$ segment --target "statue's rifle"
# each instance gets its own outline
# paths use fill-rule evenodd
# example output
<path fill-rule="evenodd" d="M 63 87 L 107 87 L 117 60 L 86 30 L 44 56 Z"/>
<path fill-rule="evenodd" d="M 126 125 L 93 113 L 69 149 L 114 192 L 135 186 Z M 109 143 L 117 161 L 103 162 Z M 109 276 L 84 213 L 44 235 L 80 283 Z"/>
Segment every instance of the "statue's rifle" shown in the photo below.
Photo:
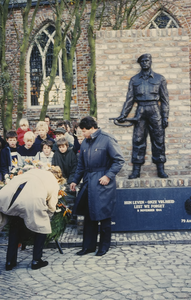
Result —
<path fill-rule="evenodd" d="M 121 123 L 117 120 L 118 118 L 109 118 L 109 120 L 114 120 L 114 124 L 118 126 L 127 127 L 133 126 L 135 122 L 136 123 L 139 119 L 137 115 L 136 117 L 130 118 L 124 118 L 123 122 Z M 129 122 L 129 124 L 123 124 L 123 123 L 127 123 L 125 122 Z"/>

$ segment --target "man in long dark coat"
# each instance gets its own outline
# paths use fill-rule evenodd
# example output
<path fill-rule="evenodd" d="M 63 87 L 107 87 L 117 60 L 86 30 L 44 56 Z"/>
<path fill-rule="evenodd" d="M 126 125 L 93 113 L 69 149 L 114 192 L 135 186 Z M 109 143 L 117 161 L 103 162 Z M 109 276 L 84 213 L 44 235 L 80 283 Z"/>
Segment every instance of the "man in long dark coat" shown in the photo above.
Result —
<path fill-rule="evenodd" d="M 114 208 L 116 200 L 116 186 L 115 177 L 125 163 L 119 146 L 113 136 L 112 136 L 98 128 L 96 121 L 91 117 L 86 117 L 81 120 L 79 125 L 85 138 L 81 145 L 80 153 L 77 168 L 72 182 L 70 186 L 71 190 L 74 191 L 76 186 L 83 177 L 83 183 L 75 203 L 73 210 L 73 215 L 84 215 L 83 248 L 76 254 L 81 255 L 93 252 L 95 252 L 96 248 L 98 231 L 98 223 L 100 220 L 100 239 L 98 252 L 95 254 L 98 256 L 104 255 L 108 250 L 110 246 L 111 236 L 111 218 Z"/>

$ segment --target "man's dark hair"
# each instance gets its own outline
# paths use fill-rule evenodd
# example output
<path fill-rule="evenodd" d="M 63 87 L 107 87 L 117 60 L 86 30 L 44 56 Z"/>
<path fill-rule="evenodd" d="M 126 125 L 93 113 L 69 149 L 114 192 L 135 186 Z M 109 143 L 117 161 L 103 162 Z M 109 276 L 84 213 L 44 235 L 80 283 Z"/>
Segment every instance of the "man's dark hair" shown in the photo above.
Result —
<path fill-rule="evenodd" d="M 63 120 L 59 121 L 58 121 L 56 125 L 58 127 L 56 128 L 61 127 L 64 125 L 65 128 L 66 126 L 65 121 Z"/>
<path fill-rule="evenodd" d="M 84 128 L 88 130 L 92 128 L 92 127 L 96 129 L 98 128 L 97 122 L 95 121 L 93 117 L 89 116 L 88 116 L 84 118 L 80 121 L 79 127 L 82 129 L 84 129 Z"/>
<path fill-rule="evenodd" d="M 57 145 L 58 147 L 62 145 L 66 145 L 68 149 L 69 145 L 68 141 L 64 138 L 60 138 L 57 142 Z"/>
<path fill-rule="evenodd" d="M 17 134 L 15 130 L 11 130 L 7 132 L 6 135 L 6 139 L 11 138 L 17 138 Z"/>
<path fill-rule="evenodd" d="M 45 118 L 48 118 L 50 121 L 50 117 L 47 115 L 45 115 Z"/>
<path fill-rule="evenodd" d="M 44 145 L 46 145 L 50 147 L 52 150 L 53 144 L 54 143 L 50 140 L 45 139 L 45 141 L 44 139 L 41 143 L 41 150 L 42 150 Z"/>
<path fill-rule="evenodd" d="M 67 126 L 68 125 L 71 129 L 71 125 L 70 121 L 66 120 L 64 120 L 66 128 Z"/>

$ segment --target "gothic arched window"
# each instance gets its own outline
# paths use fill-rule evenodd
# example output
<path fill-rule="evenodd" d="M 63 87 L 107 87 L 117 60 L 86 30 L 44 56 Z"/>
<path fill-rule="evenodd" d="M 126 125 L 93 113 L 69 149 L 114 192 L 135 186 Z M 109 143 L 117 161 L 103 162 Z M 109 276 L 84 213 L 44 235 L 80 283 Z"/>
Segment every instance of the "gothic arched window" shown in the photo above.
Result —
<path fill-rule="evenodd" d="M 34 42 L 31 46 L 28 52 L 27 63 L 27 91 L 28 105 L 29 107 L 42 106 L 43 102 L 45 86 L 47 86 L 50 78 L 51 68 L 52 68 L 55 28 L 53 25 L 47 24 L 36 36 Z M 58 62 L 57 71 L 55 79 L 54 84 L 49 94 L 49 106 L 58 106 L 62 107 L 63 105 L 65 94 L 65 88 L 62 58 L 62 52 L 60 52 L 58 56 Z M 73 68 L 74 79 L 73 82 L 73 86 L 76 87 L 76 57 L 74 57 Z M 70 40 L 66 37 L 66 44 L 67 52 L 69 55 L 70 49 Z M 73 89 L 72 94 L 76 94 L 76 90 Z"/>
<path fill-rule="evenodd" d="M 170 16 L 167 12 L 163 11 L 159 11 L 149 23 L 147 26 L 148 29 L 155 29 L 160 28 L 158 29 L 171 28 L 178 28 L 179 26 L 175 20 L 174 20 L 172 16 Z"/>

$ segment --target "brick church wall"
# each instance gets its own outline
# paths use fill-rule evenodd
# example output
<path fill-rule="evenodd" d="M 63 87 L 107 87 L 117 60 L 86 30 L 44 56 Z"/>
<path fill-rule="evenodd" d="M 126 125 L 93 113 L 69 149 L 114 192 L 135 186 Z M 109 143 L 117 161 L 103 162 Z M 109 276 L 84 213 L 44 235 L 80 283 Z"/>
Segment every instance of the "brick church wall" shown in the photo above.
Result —
<path fill-rule="evenodd" d="M 76 51 L 77 63 L 77 92 L 76 103 L 78 104 L 71 107 L 71 118 L 78 120 L 89 113 L 90 104 L 89 103 L 87 87 L 87 73 L 89 69 L 90 61 L 90 57 L 87 34 L 88 19 L 90 14 L 90 3 L 87 1 L 86 14 L 82 26 L 82 33 L 78 42 Z M 17 95 L 19 79 L 19 54 L 16 36 L 12 20 L 8 18 L 7 27 L 7 50 L 6 54 L 9 65 L 9 69 L 12 80 L 14 92 L 13 127 L 15 127 L 17 108 Z M 175 18 L 180 27 L 184 28 L 189 38 L 189 44 L 191 41 L 191 11 L 190 0 L 169 0 L 164 3 L 164 9 Z M 35 20 L 35 24 L 32 36 L 38 33 L 42 26 L 49 22 L 54 22 L 53 14 L 51 8 L 48 6 L 40 6 L 40 7 Z M 23 117 L 27 117 L 29 119 L 31 127 L 34 127 L 40 115 L 40 109 L 29 109 L 27 105 L 27 84 L 25 78 L 25 96 Z M 139 18 L 133 26 L 133 29 L 143 29 L 157 12 L 160 7 L 157 3 L 152 8 L 145 12 L 144 15 Z M 47 112 L 53 120 L 53 125 L 55 125 L 56 121 L 63 118 L 63 108 L 49 108 Z M 15 9 L 14 17 L 19 33 L 22 34 L 22 17 L 19 9 Z M 34 6 L 30 11 L 29 22 L 34 8 Z M 65 12 L 63 19 L 67 20 L 68 16 Z M 104 28 L 105 31 L 110 31 L 110 28 Z M 189 49 L 189 55 L 191 60 L 191 52 Z M 106 60 L 108 55 L 104 54 Z M 131 51 L 135 50 L 131 46 Z M 138 67 L 134 65 L 134 68 Z M 2 127 L 0 131 L 2 132 Z M 124 99 L 122 95 L 123 100 L 122 103 Z"/>
<path fill-rule="evenodd" d="M 97 32 L 96 43 L 96 78 L 98 109 L 98 121 L 100 126 L 106 131 L 114 135 L 117 139 L 121 147 L 127 163 L 119 175 L 127 178 L 132 168 L 131 160 L 133 127 L 125 128 L 115 126 L 109 118 L 119 116 L 125 99 L 130 78 L 139 72 L 140 66 L 136 61 L 139 56 L 144 53 L 151 53 L 153 60 L 152 68 L 154 72 L 161 74 L 166 78 L 169 94 L 170 104 L 169 127 L 165 129 L 166 135 L 166 151 L 167 161 L 165 165 L 165 169 L 170 176 L 190 175 L 191 159 L 191 144 L 190 121 L 190 79 L 189 56 L 189 37 L 185 31 L 180 29 L 146 30 L 102 31 Z M 156 167 L 151 161 L 151 145 L 148 137 L 146 157 L 146 161 L 141 170 L 141 176 L 156 177 Z M 129 116 L 130 117 L 134 116 L 135 107 Z"/>
<path fill-rule="evenodd" d="M 82 24 L 82 32 L 79 40 L 77 45 L 76 56 L 77 64 L 76 62 L 77 80 L 77 94 L 73 105 L 71 105 L 71 120 L 75 119 L 79 120 L 83 116 L 88 114 L 90 108 L 88 95 L 87 88 L 87 74 L 90 63 L 90 57 L 89 48 L 87 40 L 87 19 Z M 16 117 L 17 111 L 17 94 L 19 82 L 19 55 L 17 39 L 16 34 L 14 28 L 12 19 L 8 19 L 7 24 L 7 29 L 6 38 L 7 46 L 6 57 L 9 64 L 9 70 L 11 77 L 13 85 L 14 95 L 13 124 L 13 128 L 15 128 Z M 32 32 L 32 38 L 29 47 L 33 42 L 33 38 L 46 23 L 54 24 L 54 20 L 53 13 L 51 7 L 47 6 L 41 6 L 38 11 L 36 16 L 34 28 Z M 27 117 L 29 121 L 32 128 L 34 128 L 36 124 L 39 119 L 41 108 L 28 108 L 27 103 L 27 81 L 25 77 L 24 105 L 23 117 Z M 47 109 L 47 114 L 51 117 L 53 125 L 55 126 L 57 120 L 63 119 L 63 108 L 56 108 L 52 107 Z M 22 36 L 22 17 L 19 9 L 15 9 L 14 14 L 15 23 L 17 27 L 20 36 Z M 29 16 L 29 23 L 31 18 L 34 8 L 32 7 Z M 67 20 L 68 18 L 67 12 L 63 15 L 63 19 Z"/>

